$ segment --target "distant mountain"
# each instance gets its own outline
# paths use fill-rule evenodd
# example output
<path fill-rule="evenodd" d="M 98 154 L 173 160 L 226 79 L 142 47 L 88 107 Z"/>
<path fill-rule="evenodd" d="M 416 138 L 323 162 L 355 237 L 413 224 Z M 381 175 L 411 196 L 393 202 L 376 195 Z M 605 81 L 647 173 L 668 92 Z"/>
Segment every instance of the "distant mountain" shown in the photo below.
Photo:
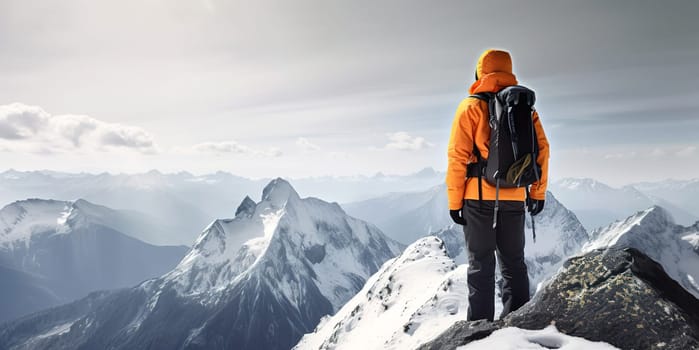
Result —
<path fill-rule="evenodd" d="M 402 243 L 407 244 L 411 243 L 418 239 L 447 226 L 452 222 L 449 213 L 446 195 L 446 185 L 438 185 L 425 190 L 410 192 L 404 192 L 392 193 L 363 201 L 344 204 L 342 205 L 349 214 L 376 224 L 380 229 L 390 237 Z"/>
<path fill-rule="evenodd" d="M 135 287 L 110 293 L 95 293 L 80 301 L 34 315 L 0 327 L 0 348 L 24 349 L 91 348 L 131 349 L 149 347 L 167 348 L 246 349 L 288 349 L 315 326 L 322 316 L 333 313 L 361 289 L 367 279 L 386 261 L 399 253 L 404 247 L 384 236 L 375 226 L 349 216 L 336 204 L 313 198 L 301 198 L 288 182 L 276 178 L 264 188 L 260 203 L 245 197 L 232 219 L 216 220 L 202 233 L 190 251 L 175 268 L 161 277 L 147 281 Z"/>
<path fill-rule="evenodd" d="M 6 203 L 25 198 L 50 198 L 70 201 L 79 198 L 120 210 L 127 209 L 144 213 L 170 226 L 167 240 L 157 244 L 190 244 L 196 237 L 196 232 L 216 218 L 227 217 L 247 194 L 260 192 L 269 179 L 250 179 L 219 171 L 211 174 L 196 175 L 186 172 L 165 174 L 155 170 L 140 174 L 110 174 L 66 173 L 47 171 L 32 171 L 24 172 L 11 169 L 0 173 L 0 203 Z M 416 173 L 407 175 L 391 175 L 377 174 L 373 176 L 312 177 L 295 180 L 296 188 L 309 195 L 341 202 L 356 201 L 396 191 L 415 191 L 443 181 L 444 175 L 428 167 Z"/>
<path fill-rule="evenodd" d="M 660 205 L 666 208 L 678 222 L 688 225 L 699 220 L 699 214 L 694 214 L 680 203 L 668 200 L 658 196 L 652 195 L 633 186 L 626 186 L 619 188 L 614 188 L 593 179 L 581 178 L 565 178 L 551 183 L 549 189 L 563 203 L 570 209 L 574 211 L 585 227 L 589 230 L 605 226 L 614 221 L 622 219 L 640 210 L 656 205 Z"/>
<path fill-rule="evenodd" d="M 699 298 L 699 223 L 689 227 L 677 225 L 668 211 L 661 207 L 655 206 L 649 209 L 637 213 L 622 221 L 616 222 L 592 233 L 593 241 L 585 245 L 582 252 L 588 252 L 599 249 L 616 248 L 634 248 L 644 252 L 651 258 L 662 265 L 668 275 L 696 297 Z"/>
<path fill-rule="evenodd" d="M 2 288 L 0 288 L 0 324 L 35 311 L 44 309 L 67 302 L 49 288 L 51 281 L 46 278 L 30 273 L 0 264 L 0 279 L 2 282 Z"/>
<path fill-rule="evenodd" d="M 691 180 L 668 180 L 653 182 L 644 182 L 632 184 L 632 186 L 652 198 L 657 200 L 657 204 L 670 211 L 677 222 L 684 225 L 690 225 L 699 220 L 699 201 L 696 199 L 699 198 L 699 179 Z M 680 208 L 687 213 L 688 218 L 680 215 L 672 208 L 667 205 L 669 202 L 676 208 Z"/>
<path fill-rule="evenodd" d="M 152 222 L 140 221 L 141 216 L 116 211 L 81 200 L 69 202 L 51 200 L 31 199 L 11 203 L 0 210 L 0 278 L 3 282 L 3 294 L 16 296 L 12 298 L 0 298 L 0 321 L 6 321 L 21 315 L 86 296 L 90 291 L 126 287 L 171 270 L 186 252 L 186 248 L 179 246 L 156 246 L 145 243 L 132 237 L 142 236 L 136 229 L 140 226 L 144 229 L 153 228 Z"/>

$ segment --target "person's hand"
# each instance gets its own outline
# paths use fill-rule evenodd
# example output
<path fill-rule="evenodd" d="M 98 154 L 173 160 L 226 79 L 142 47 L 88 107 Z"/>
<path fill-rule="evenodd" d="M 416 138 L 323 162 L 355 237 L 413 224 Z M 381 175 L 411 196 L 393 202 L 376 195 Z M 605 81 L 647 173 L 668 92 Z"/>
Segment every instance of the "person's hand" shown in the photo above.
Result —
<path fill-rule="evenodd" d="M 545 202 L 544 200 L 540 200 L 529 198 L 528 202 L 527 203 L 527 208 L 530 213 L 530 215 L 534 216 L 538 214 L 543 210 Z"/>
<path fill-rule="evenodd" d="M 462 209 L 454 210 L 450 210 L 450 215 L 453 221 L 457 224 L 464 226 L 466 226 L 467 222 L 463 216 L 463 207 Z"/>

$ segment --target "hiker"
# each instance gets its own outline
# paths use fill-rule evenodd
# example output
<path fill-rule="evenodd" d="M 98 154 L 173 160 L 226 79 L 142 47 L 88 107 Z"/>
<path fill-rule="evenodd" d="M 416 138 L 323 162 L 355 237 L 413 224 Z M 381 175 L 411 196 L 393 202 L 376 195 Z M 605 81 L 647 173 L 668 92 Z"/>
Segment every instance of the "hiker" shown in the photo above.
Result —
<path fill-rule="evenodd" d="M 525 235 L 525 208 L 532 217 L 543 211 L 547 184 L 549 151 L 548 142 L 537 113 L 534 109 L 534 92 L 519 85 L 512 69 L 512 61 L 509 52 L 498 50 L 487 50 L 480 56 L 476 70 L 476 80 L 469 89 L 470 96 L 464 99 L 458 107 L 452 126 L 448 150 L 448 168 L 446 178 L 450 215 L 456 223 L 462 225 L 467 243 L 469 267 L 468 272 L 469 301 L 468 320 L 494 320 L 494 277 L 497 255 L 503 279 L 502 292 L 503 309 L 501 318 L 525 304 L 529 299 L 529 282 L 524 257 Z"/>

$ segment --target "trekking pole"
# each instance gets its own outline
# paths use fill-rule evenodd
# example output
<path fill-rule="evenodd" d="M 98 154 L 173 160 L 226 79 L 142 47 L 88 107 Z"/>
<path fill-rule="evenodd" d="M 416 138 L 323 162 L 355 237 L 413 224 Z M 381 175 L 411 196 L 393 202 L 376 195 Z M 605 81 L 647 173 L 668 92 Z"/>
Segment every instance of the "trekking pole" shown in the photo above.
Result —
<path fill-rule="evenodd" d="M 533 214 L 532 216 L 530 211 L 531 222 L 532 224 L 533 242 L 534 244 L 536 241 L 535 222 L 534 218 Z"/>
<path fill-rule="evenodd" d="M 531 199 L 529 190 L 529 186 L 528 186 L 526 187 L 525 188 L 525 192 L 526 198 L 525 203 L 526 211 L 529 212 L 531 219 L 532 226 L 533 242 L 534 244 L 536 241 L 536 237 L 535 226 L 534 215 L 532 215 L 531 206 L 526 204 L 531 202 Z"/>

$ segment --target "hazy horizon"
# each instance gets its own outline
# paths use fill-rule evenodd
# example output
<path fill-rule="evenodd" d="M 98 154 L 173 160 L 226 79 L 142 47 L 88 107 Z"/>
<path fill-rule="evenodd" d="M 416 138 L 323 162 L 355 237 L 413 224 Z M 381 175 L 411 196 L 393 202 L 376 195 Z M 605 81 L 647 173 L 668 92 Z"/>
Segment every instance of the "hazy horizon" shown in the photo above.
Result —
<path fill-rule="evenodd" d="M 76 175 L 95 175 L 108 174 L 114 176 L 121 176 L 119 175 L 132 176 L 145 175 L 154 172 L 164 175 L 176 175 L 184 173 L 195 177 L 199 177 L 221 173 L 253 181 L 270 180 L 277 178 L 282 178 L 290 180 L 305 180 L 322 179 L 326 178 L 331 179 L 338 179 L 358 177 L 363 177 L 369 179 L 379 177 L 408 177 L 417 176 L 424 171 L 433 171 L 439 175 L 446 175 L 445 170 L 435 169 L 431 167 L 426 167 L 416 171 L 403 173 L 393 173 L 379 172 L 363 174 L 337 175 L 314 175 L 294 177 L 278 175 L 280 176 L 250 177 L 241 175 L 230 171 L 220 170 L 209 172 L 194 172 L 185 170 L 171 171 L 163 171 L 156 169 L 152 169 L 144 171 L 124 172 L 119 172 L 101 171 L 97 172 L 91 171 L 82 171 L 76 172 L 52 170 L 53 169 L 18 169 L 12 168 L 0 169 L 0 174 L 13 171 L 24 173 L 33 172 L 54 173 Z M 621 182 L 617 183 L 604 181 L 598 178 L 592 177 L 571 176 L 558 178 L 556 177 L 550 179 L 550 182 L 556 182 L 570 179 L 579 180 L 587 179 L 596 181 L 614 188 L 620 188 L 624 186 L 647 182 L 648 183 L 675 182 L 688 182 L 699 181 L 699 176 L 684 178 L 675 178 L 669 177 L 655 180 L 645 181 Z"/>

